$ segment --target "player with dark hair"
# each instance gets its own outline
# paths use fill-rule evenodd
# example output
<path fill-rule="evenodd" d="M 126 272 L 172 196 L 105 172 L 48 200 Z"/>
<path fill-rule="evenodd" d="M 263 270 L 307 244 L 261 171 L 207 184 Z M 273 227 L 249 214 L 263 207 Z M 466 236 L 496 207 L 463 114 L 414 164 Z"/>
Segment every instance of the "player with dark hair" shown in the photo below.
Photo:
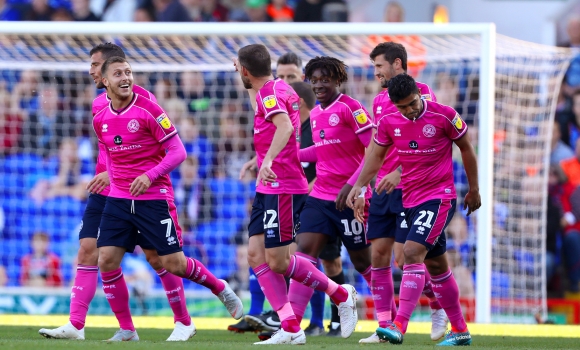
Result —
<path fill-rule="evenodd" d="M 47 338 L 70 339 L 84 339 L 84 328 L 86 317 L 90 303 L 96 293 L 98 278 L 98 260 L 97 237 L 102 214 L 110 189 L 109 185 L 110 181 L 106 167 L 106 150 L 103 144 L 99 143 L 99 152 L 97 157 L 96 174 L 87 189 L 91 193 L 81 222 L 81 228 L 79 234 L 79 246 L 77 261 L 77 271 L 71 293 L 70 312 L 70 321 L 66 325 L 53 329 L 40 329 L 39 333 Z M 149 263 L 159 276 L 174 315 L 175 328 L 167 341 L 185 341 L 195 334 L 195 327 L 187 310 L 183 282 L 181 278 L 167 272 L 163 267 L 157 253 L 151 245 L 139 236 L 137 244 L 141 246 Z M 117 45 L 109 42 L 97 45 L 90 50 L 90 57 L 91 61 L 89 73 L 98 89 L 104 88 L 102 80 L 101 69 L 106 60 L 112 57 L 126 57 L 123 49 Z M 92 110 L 93 116 L 104 108 L 108 108 L 110 101 L 107 92 L 103 92 L 92 102 Z M 156 102 L 155 96 L 144 88 L 135 85 L 132 90 L 141 96 Z M 171 195 L 174 190 L 170 189 Z"/>
<path fill-rule="evenodd" d="M 312 289 L 325 291 L 333 302 L 339 304 L 343 337 L 349 337 L 354 330 L 357 322 L 356 302 L 356 292 L 353 286 L 347 285 L 341 286 L 332 281 L 315 267 L 313 259 L 306 259 L 298 254 L 289 255 L 289 245 L 294 241 L 294 231 L 299 225 L 299 216 L 308 192 L 308 184 L 299 161 L 300 124 L 299 109 L 299 98 L 292 88 L 281 79 L 273 79 L 270 55 L 265 45 L 253 44 L 240 49 L 234 64 L 245 87 L 248 91 L 255 111 L 254 124 L 254 141 L 258 165 L 257 188 L 249 228 L 248 262 L 254 271 L 267 299 L 278 314 L 281 322 L 281 327 L 270 339 L 255 344 L 305 344 L 306 339 L 290 303 L 284 277 L 291 278 L 300 284 Z"/>
<path fill-rule="evenodd" d="M 398 156 L 393 146 L 387 155 L 383 165 L 377 174 L 376 189 L 373 193 L 369 210 L 367 238 L 371 241 L 372 269 L 371 292 L 375 301 L 376 312 L 380 327 L 385 328 L 390 321 L 396 316 L 396 306 L 394 298 L 394 288 L 391 267 L 393 248 L 398 266 L 404 266 L 403 245 L 406 240 L 406 225 L 402 197 L 402 187 L 400 183 L 400 173 Z M 406 73 L 407 65 L 407 53 L 405 47 L 399 43 L 385 42 L 376 46 L 369 55 L 375 69 L 375 74 L 379 79 L 383 90 L 375 98 L 373 102 L 373 110 L 376 124 L 390 111 L 397 110 L 389 98 L 388 83 L 392 77 Z M 426 271 L 424 293 L 430 301 L 432 323 L 431 334 L 431 340 L 437 340 L 444 336 L 448 323 L 447 318 L 432 290 L 430 276 Z M 436 101 L 436 97 L 428 85 L 417 82 L 422 98 L 428 100 Z M 360 340 L 360 343 L 378 343 L 383 341 L 374 333 L 370 336 Z"/>
<path fill-rule="evenodd" d="M 297 246 L 297 255 L 316 263 L 323 248 L 330 239 L 340 239 L 347 249 L 355 269 L 361 273 L 370 285 L 370 250 L 366 238 L 365 226 L 355 220 L 353 211 L 345 206 L 346 196 L 350 191 L 360 171 L 366 148 L 371 142 L 373 130 L 373 124 L 366 110 L 359 101 L 340 93 L 339 86 L 348 80 L 345 63 L 335 58 L 323 56 L 311 59 L 306 65 L 305 74 L 318 101 L 319 105 L 311 111 L 310 118 L 314 146 L 300 150 L 300 161 L 316 161 L 317 179 L 300 216 L 301 225 L 296 238 Z M 289 293 L 292 308 L 300 321 L 312 294 L 311 289 L 298 283 L 291 282 Z"/>
<path fill-rule="evenodd" d="M 283 80 L 289 84 L 295 82 L 304 82 L 304 75 L 302 72 L 302 61 L 299 56 L 292 52 L 289 52 L 279 57 L 277 61 L 276 69 L 276 73 L 277 77 Z"/>
<path fill-rule="evenodd" d="M 125 253 L 133 251 L 139 237 L 147 241 L 157 253 L 164 269 L 169 272 L 207 287 L 218 297 L 234 318 L 239 319 L 243 313 L 243 304 L 225 281 L 217 279 L 201 262 L 185 256 L 182 249 L 181 229 L 178 222 L 171 181 L 168 174 L 186 158 L 186 152 L 174 126 L 161 107 L 154 102 L 134 92 L 132 69 L 124 57 L 112 57 L 107 59 L 101 68 L 102 81 L 110 100 L 109 107 L 98 112 L 93 119 L 93 127 L 101 144 L 105 145 L 107 166 L 112 186 L 103 211 L 97 241 L 99 256 L 98 260 L 104 291 L 121 328 L 110 341 L 133 341 L 139 339 L 131 318 L 127 289 L 120 264 Z"/>
<path fill-rule="evenodd" d="M 477 161 L 474 149 L 467 134 L 467 125 L 453 108 L 423 99 L 414 79 L 405 73 L 391 78 L 388 84 L 389 97 L 398 110 L 388 112 L 380 119 L 372 150 L 367 157 L 363 170 L 350 193 L 347 202 L 353 205 L 358 220 L 364 220 L 365 209 L 361 202 L 355 200 L 383 165 L 385 157 L 392 147 L 396 149 L 402 169 L 403 203 L 407 225 L 407 238 L 403 248 L 405 262 L 401 284 L 399 309 L 394 321 L 376 331 L 379 337 L 394 344 L 401 344 L 410 318 L 424 288 L 426 267 L 432 277 L 432 289 L 449 318 L 452 328 L 439 346 L 471 345 L 471 337 L 462 314 L 457 284 L 449 267 L 446 255 L 446 239 L 444 230 L 455 213 L 456 195 L 453 179 L 452 150 L 453 142 L 459 147 L 469 184 L 469 190 L 464 199 L 464 209 L 468 208 L 467 216 L 481 206 L 477 174 Z M 425 260 L 433 261 L 424 265 Z"/>

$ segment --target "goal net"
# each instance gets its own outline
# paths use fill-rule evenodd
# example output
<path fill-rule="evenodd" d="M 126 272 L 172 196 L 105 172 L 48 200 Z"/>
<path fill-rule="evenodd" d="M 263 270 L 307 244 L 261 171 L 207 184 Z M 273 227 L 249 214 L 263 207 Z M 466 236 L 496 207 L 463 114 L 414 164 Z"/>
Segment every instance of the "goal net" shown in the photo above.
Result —
<path fill-rule="evenodd" d="M 80 222 L 87 201 L 83 186 L 93 175 L 97 148 L 92 129 L 90 105 L 97 92 L 88 71 L 90 62 L 88 52 L 96 44 L 111 41 L 123 47 L 133 67 L 136 83 L 154 93 L 158 101 L 177 126 L 189 157 L 172 176 L 184 234 L 186 254 L 202 260 L 218 277 L 229 279 L 241 293 L 249 288 L 245 248 L 248 213 L 254 189 L 252 176 L 238 180 L 241 165 L 252 157 L 252 113 L 248 97 L 230 61 L 240 47 L 253 43 L 264 43 L 274 59 L 289 51 L 297 53 L 305 63 L 316 55 L 330 55 L 344 60 L 349 65 L 349 80 L 343 91 L 361 101 L 369 110 L 380 88 L 367 54 L 382 41 L 397 41 L 406 46 L 409 54 L 409 74 L 432 87 L 439 102 L 455 107 L 470 126 L 472 140 L 478 152 L 478 135 L 493 135 L 493 166 L 480 166 L 480 179 L 493 179 L 488 212 L 467 217 L 459 210 L 447 231 L 449 256 L 461 293 L 462 303 L 469 322 L 474 320 L 477 272 L 484 271 L 491 277 L 491 320 L 495 322 L 533 322 L 534 313 L 546 314 L 545 245 L 545 222 L 548 163 L 553 120 L 558 90 L 570 57 L 568 50 L 525 42 L 497 35 L 493 110 L 495 117 L 480 114 L 480 80 L 486 72 L 479 71 L 482 54 L 481 35 L 461 33 L 461 25 L 452 25 L 453 33 L 443 33 L 434 25 L 432 33 L 422 24 L 420 33 L 410 33 L 409 26 L 374 26 L 376 30 L 348 32 L 358 24 L 334 25 L 321 32 L 322 26 L 287 25 L 286 33 L 276 34 L 273 26 L 229 24 L 150 25 L 127 30 L 124 24 L 53 24 L 15 32 L 12 24 L 4 23 L 0 29 L 0 113 L 2 148 L 0 172 L 0 263 L 7 277 L 3 295 L 12 301 L 0 303 L 0 312 L 21 312 L 68 313 L 69 287 L 74 277 Z M 159 280 L 141 254 L 128 255 L 123 268 L 132 290 L 134 314 L 171 314 Z M 186 281 L 190 310 L 195 315 L 225 315 L 223 308 L 198 286 Z M 363 296 L 360 306 L 363 317 L 373 318 L 372 299 L 361 277 L 354 271 L 345 251 L 343 260 L 348 282 L 354 284 Z M 53 253 L 63 279 L 55 281 L 54 272 L 34 256 L 35 265 L 25 266 L 22 258 L 34 250 Z M 478 244 L 477 220 L 491 225 L 491 258 L 478 261 L 476 251 L 489 248 Z M 459 152 L 453 154 L 459 209 L 468 187 Z M 110 313 L 106 300 L 98 293 L 90 309 L 93 314 Z M 425 302 L 416 314 L 416 319 L 429 319 Z M 49 283 L 62 288 L 27 288 Z"/>

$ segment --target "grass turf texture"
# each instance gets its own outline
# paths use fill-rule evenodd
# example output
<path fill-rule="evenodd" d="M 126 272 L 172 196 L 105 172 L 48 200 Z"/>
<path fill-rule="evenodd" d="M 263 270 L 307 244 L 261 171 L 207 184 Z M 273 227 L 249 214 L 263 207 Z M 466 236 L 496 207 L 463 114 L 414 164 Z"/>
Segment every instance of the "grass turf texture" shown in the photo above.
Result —
<path fill-rule="evenodd" d="M 216 318 L 194 318 L 199 333 L 189 341 L 182 343 L 165 342 L 173 326 L 171 317 L 135 317 L 134 319 L 141 341 L 121 344 L 102 342 L 114 334 L 117 320 L 111 316 L 89 316 L 85 334 L 87 341 L 74 341 L 46 339 L 38 334 L 38 328 L 59 326 L 69 321 L 67 316 L 44 316 L 0 315 L 0 349 L 20 349 L 27 350 L 50 349 L 99 349 L 119 346 L 125 349 L 157 349 L 161 346 L 179 349 L 215 349 L 223 350 L 230 349 L 237 350 L 255 348 L 252 344 L 258 340 L 255 333 L 236 334 L 225 331 L 226 325 L 235 323 L 234 319 Z M 580 326 L 530 325 L 479 325 L 471 324 L 470 329 L 474 338 L 472 346 L 481 349 L 580 349 Z M 390 344 L 358 344 L 358 340 L 371 334 L 377 325 L 373 321 L 360 321 L 356 332 L 348 339 L 322 337 L 308 337 L 306 346 L 300 348 L 331 349 L 350 349 L 354 347 L 391 346 Z M 410 328 L 401 349 L 432 349 L 435 343 L 429 340 L 430 323 L 410 323 Z"/>

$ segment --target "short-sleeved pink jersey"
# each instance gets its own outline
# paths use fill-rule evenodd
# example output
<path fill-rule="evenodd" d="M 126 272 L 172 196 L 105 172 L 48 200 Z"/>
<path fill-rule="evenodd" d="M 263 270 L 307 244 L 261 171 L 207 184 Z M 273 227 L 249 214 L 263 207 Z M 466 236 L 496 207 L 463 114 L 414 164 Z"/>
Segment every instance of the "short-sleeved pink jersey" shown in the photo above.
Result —
<path fill-rule="evenodd" d="M 373 109 L 375 121 L 377 125 L 380 119 L 391 112 L 397 112 L 396 107 L 389 98 L 388 91 L 385 89 L 376 96 L 373 101 Z M 399 162 L 397 152 L 393 146 L 389 151 L 385 159 L 385 161 L 377 176 L 376 184 L 378 185 L 382 178 L 397 169 L 400 164 Z M 422 99 L 430 101 L 437 102 L 436 96 L 428 85 L 420 82 L 415 82 L 421 94 Z M 402 188 L 401 184 L 396 188 Z"/>
<path fill-rule="evenodd" d="M 341 94 L 337 99 L 324 109 L 319 105 L 311 111 L 310 118 L 312 133 L 317 159 L 316 168 L 317 178 L 310 196 L 320 199 L 334 201 L 342 188 L 357 169 L 364 158 L 366 148 L 357 135 L 365 131 L 370 131 L 374 125 L 369 113 L 360 102 L 347 95 Z M 367 191 L 368 198 L 372 196 L 371 191 Z"/>
<path fill-rule="evenodd" d="M 387 147 L 393 145 L 396 149 L 402 169 L 403 204 L 405 208 L 411 208 L 432 199 L 456 199 L 456 193 L 453 179 L 452 156 L 452 143 L 467 133 L 467 126 L 457 112 L 451 107 L 434 102 L 423 100 L 424 110 L 414 121 L 408 119 L 397 111 L 388 114 L 380 119 L 375 137 L 375 143 Z"/>
<path fill-rule="evenodd" d="M 139 176 L 159 164 L 165 155 L 166 151 L 162 143 L 177 134 L 177 131 L 161 107 L 147 98 L 135 93 L 132 101 L 127 107 L 120 111 L 115 111 L 110 104 L 95 115 L 93 121 L 93 126 L 99 140 L 106 148 L 109 159 L 109 177 L 111 181 L 110 197 L 144 200 L 156 199 L 169 200 L 173 199 L 173 191 L 169 175 L 163 175 L 153 182 L 148 190 L 143 194 L 137 197 L 132 196 L 129 191 L 131 183 Z"/>
<path fill-rule="evenodd" d="M 301 126 L 299 108 L 299 97 L 291 87 L 281 79 L 275 79 L 267 82 L 258 92 L 256 96 L 256 108 L 254 122 L 254 141 L 258 166 L 260 168 L 273 140 L 277 128 L 270 120 L 275 114 L 283 113 L 288 114 L 294 130 L 286 145 L 273 161 L 272 170 L 277 176 L 277 182 L 264 184 L 259 183 L 256 190 L 258 193 L 271 194 L 303 194 L 308 193 L 308 185 L 299 157 Z"/>
<path fill-rule="evenodd" d="M 92 105 L 92 111 L 93 117 L 100 111 L 104 108 L 108 107 L 110 100 L 105 92 L 103 92 L 94 99 Z M 106 155 L 105 148 L 103 148 L 99 142 L 99 151 L 97 157 L 96 169 L 95 174 L 99 174 L 107 170 L 106 167 Z M 132 91 L 156 103 L 158 103 L 154 95 L 147 90 L 138 85 L 134 85 Z M 99 194 L 106 196 L 109 194 L 111 188 L 107 187 Z"/>

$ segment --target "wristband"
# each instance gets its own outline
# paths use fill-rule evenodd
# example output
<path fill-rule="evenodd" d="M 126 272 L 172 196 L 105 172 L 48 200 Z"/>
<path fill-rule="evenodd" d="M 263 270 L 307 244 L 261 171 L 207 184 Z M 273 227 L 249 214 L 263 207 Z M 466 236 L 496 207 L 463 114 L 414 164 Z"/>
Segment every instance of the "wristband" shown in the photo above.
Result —
<path fill-rule="evenodd" d="M 361 187 L 361 192 L 359 196 L 357 197 L 360 198 L 364 198 L 367 190 L 366 185 L 365 187 Z"/>

